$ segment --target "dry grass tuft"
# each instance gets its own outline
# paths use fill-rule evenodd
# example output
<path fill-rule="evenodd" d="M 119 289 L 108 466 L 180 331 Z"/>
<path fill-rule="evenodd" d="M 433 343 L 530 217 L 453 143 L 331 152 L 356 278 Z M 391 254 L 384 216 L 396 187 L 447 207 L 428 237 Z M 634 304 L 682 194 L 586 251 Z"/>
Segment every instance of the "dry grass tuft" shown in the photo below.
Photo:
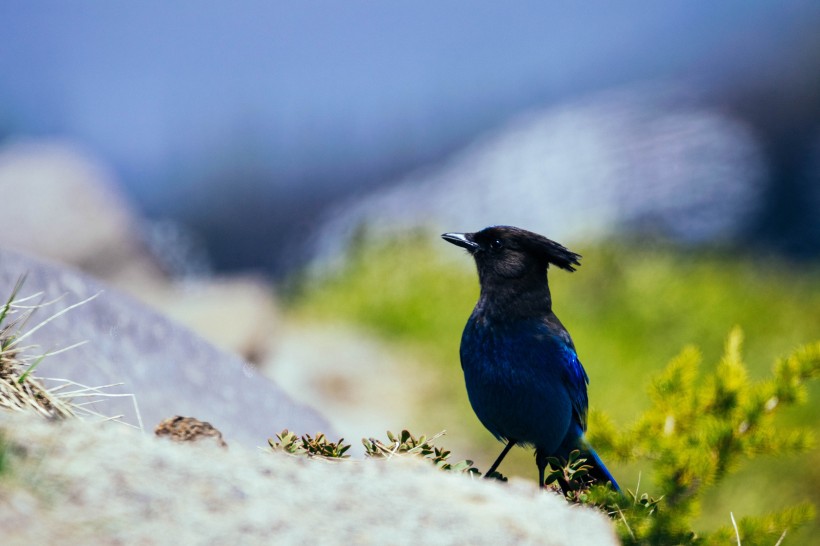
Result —
<path fill-rule="evenodd" d="M 33 370 L 45 355 L 32 360 L 26 354 L 27 347 L 19 347 L 20 332 L 35 307 L 28 307 L 23 304 L 37 295 L 21 300 L 16 299 L 25 279 L 21 277 L 5 304 L 0 311 L 0 408 L 15 411 L 32 410 L 47 418 L 62 418 L 75 416 L 69 403 L 50 392 L 41 382 L 32 375 Z"/>
<path fill-rule="evenodd" d="M 139 410 L 133 395 L 108 393 L 104 390 L 119 384 L 97 387 L 89 387 L 64 378 L 39 378 L 34 376 L 35 369 L 46 358 L 72 349 L 86 343 L 82 342 L 54 351 L 37 354 L 36 347 L 21 345 L 31 334 L 75 308 L 85 304 L 97 297 L 99 293 L 52 314 L 35 325 L 27 328 L 29 321 L 36 310 L 45 308 L 56 303 L 63 298 L 43 303 L 43 292 L 21 298 L 17 297 L 25 281 L 24 275 L 17 282 L 12 292 L 0 310 L 0 409 L 15 411 L 32 411 L 48 419 L 59 419 L 73 417 L 94 416 L 106 420 L 121 421 L 121 416 L 106 416 L 94 411 L 93 405 L 107 397 L 129 397 L 133 400 L 140 430 L 142 426 Z"/>

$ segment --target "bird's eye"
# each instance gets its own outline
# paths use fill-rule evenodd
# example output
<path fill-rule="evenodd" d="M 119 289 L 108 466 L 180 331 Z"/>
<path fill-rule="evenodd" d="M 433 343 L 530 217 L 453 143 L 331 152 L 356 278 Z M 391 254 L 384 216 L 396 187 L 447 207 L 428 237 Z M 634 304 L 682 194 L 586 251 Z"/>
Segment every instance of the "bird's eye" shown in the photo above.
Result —
<path fill-rule="evenodd" d="M 498 250 L 502 248 L 503 244 L 501 240 L 499 239 L 494 239 L 490 244 L 490 248 L 493 250 Z"/>

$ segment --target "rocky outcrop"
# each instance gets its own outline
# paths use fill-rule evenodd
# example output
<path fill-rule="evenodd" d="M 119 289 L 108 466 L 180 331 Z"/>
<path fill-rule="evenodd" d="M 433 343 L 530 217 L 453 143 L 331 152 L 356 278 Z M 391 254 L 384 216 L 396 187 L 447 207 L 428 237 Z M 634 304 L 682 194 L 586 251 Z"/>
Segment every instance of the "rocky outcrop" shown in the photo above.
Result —
<path fill-rule="evenodd" d="M 507 484 L 495 483 L 437 470 L 429 463 L 396 456 L 388 461 L 348 461 L 330 463 L 274 453 L 253 452 L 232 445 L 229 450 L 206 444 L 181 444 L 162 441 L 115 424 L 93 425 L 75 420 L 54 424 L 23 415 L 0 412 L 0 429 L 9 453 L 6 472 L 0 482 L 0 526 L 3 544 L 157 544 L 249 544 L 536 545 L 617 545 L 611 524 L 602 513 L 569 504 L 555 494 L 538 490 L 532 482 L 513 479 Z"/>
<path fill-rule="evenodd" d="M 96 298 L 47 323 L 25 340 L 28 350 L 42 355 L 84 341 L 84 345 L 43 360 L 37 370 L 39 377 L 65 378 L 90 387 L 117 384 L 106 392 L 129 396 L 102 398 L 94 407 L 106 416 L 122 415 L 125 421 L 150 427 L 171 415 L 191 415 L 211 423 L 223 433 L 227 442 L 253 446 L 264 445 L 267 438 L 284 428 L 332 434 L 329 424 L 314 410 L 296 403 L 277 386 L 263 377 L 247 362 L 217 349 L 204 339 L 130 298 L 104 286 L 83 274 L 0 248 L 0 293 L 4 302 L 21 275 L 28 275 L 18 298 L 40 294 L 26 303 L 55 302 L 36 310 L 23 328 L 30 329 L 64 309 L 97 294 Z"/>

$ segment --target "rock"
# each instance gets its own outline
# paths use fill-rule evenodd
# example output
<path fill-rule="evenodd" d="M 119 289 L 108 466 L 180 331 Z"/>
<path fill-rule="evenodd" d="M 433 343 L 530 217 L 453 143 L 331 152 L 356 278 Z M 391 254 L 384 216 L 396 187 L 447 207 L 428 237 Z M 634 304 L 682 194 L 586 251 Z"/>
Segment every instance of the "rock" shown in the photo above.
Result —
<path fill-rule="evenodd" d="M 388 461 L 346 461 L 331 463 L 269 452 L 253 452 L 240 448 L 227 450 L 207 445 L 181 445 L 162 441 L 115 424 L 92 424 L 72 420 L 54 424 L 25 415 L 0 412 L 0 429 L 9 451 L 8 470 L 0 484 L 0 522 L 4 544 L 315 544 L 381 544 L 562 545 L 593 544 L 597 546 L 617 545 L 611 522 L 600 512 L 568 504 L 555 494 L 539 490 L 533 484 L 514 479 L 505 485 L 440 471 L 428 463 L 398 456 Z"/>
<path fill-rule="evenodd" d="M 3 212 L 3 228 L 0 232 L 0 245 L 70 264 L 118 286 L 153 285 L 166 279 L 164 273 L 137 236 L 138 222 L 136 214 L 119 192 L 114 176 L 90 155 L 73 145 L 58 141 L 20 141 L 0 148 L 0 194 L 6 196 Z"/>
<path fill-rule="evenodd" d="M 98 294 L 96 298 L 49 322 L 26 338 L 25 344 L 38 346 L 28 351 L 51 352 L 85 340 L 87 344 L 47 358 L 37 368 L 38 377 L 64 378 L 91 387 L 123 383 L 107 391 L 119 396 L 104 398 L 93 407 L 106 416 L 123 415 L 123 420 L 134 425 L 156 423 L 170 415 L 192 415 L 212 423 L 224 433 L 226 441 L 251 446 L 264 445 L 268 437 L 285 428 L 297 431 L 321 431 L 334 434 L 326 420 L 313 410 L 295 403 L 277 386 L 263 377 L 250 364 L 217 349 L 193 333 L 131 299 L 79 273 L 7 250 L 0 249 L 0 299 L 6 300 L 19 276 L 28 275 L 19 297 L 43 294 L 27 303 L 58 301 L 35 311 L 23 330 L 34 330 L 38 324 L 71 305 Z"/>

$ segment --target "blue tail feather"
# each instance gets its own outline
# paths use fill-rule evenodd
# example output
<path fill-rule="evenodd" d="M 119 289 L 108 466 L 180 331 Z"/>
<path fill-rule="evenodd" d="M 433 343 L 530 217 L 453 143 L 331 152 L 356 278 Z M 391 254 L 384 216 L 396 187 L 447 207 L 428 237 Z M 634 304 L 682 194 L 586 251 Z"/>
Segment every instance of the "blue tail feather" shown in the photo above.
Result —
<path fill-rule="evenodd" d="M 603 484 L 610 482 L 615 490 L 619 492 L 621 491 L 618 484 L 593 448 L 588 447 L 582 451 L 582 456 L 587 458 L 592 467 L 590 475 L 598 481 L 598 483 Z"/>

